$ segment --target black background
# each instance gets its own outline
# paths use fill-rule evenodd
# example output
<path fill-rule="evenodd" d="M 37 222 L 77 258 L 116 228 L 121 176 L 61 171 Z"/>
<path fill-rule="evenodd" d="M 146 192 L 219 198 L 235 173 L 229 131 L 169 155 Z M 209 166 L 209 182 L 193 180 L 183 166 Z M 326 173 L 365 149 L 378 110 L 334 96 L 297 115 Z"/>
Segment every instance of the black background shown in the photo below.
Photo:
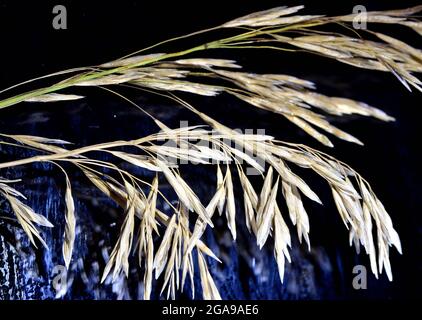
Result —
<path fill-rule="evenodd" d="M 372 71 L 356 69 L 339 63 L 307 54 L 299 54 L 264 52 L 248 52 L 233 56 L 249 69 L 259 72 L 287 73 L 315 81 L 322 92 L 329 94 L 355 98 L 381 108 L 397 119 L 395 123 L 383 123 L 374 120 L 357 118 L 335 123 L 340 127 L 360 138 L 365 143 L 365 147 L 355 146 L 332 138 L 336 148 L 331 150 L 321 146 L 304 135 L 286 121 L 273 115 L 262 113 L 247 113 L 243 116 L 232 113 L 226 108 L 218 108 L 215 103 L 206 103 L 204 108 L 209 107 L 210 114 L 229 123 L 257 127 L 264 127 L 280 139 L 296 142 L 303 142 L 328 152 L 345 161 L 367 178 L 391 215 L 402 240 L 404 254 L 400 257 L 393 249 L 391 256 L 395 281 L 389 284 L 384 274 L 379 281 L 370 281 L 368 290 L 364 293 L 344 288 L 343 296 L 355 298 L 421 298 L 421 254 L 422 244 L 421 202 L 422 180 L 420 154 L 421 93 L 410 93 L 391 75 Z M 0 0 L 0 89 L 27 79 L 67 68 L 98 64 L 166 39 L 216 25 L 241 15 L 281 5 L 297 5 L 296 1 L 118 1 L 89 2 L 85 1 L 30 2 Z M 59 119 L 73 105 L 57 106 L 40 106 L 27 104 L 0 111 L 1 132 L 44 134 L 51 136 L 83 135 L 91 132 L 84 127 L 85 121 L 78 126 L 48 122 L 29 127 L 22 121 L 16 122 L 25 113 L 48 109 Z M 327 198 L 325 209 L 316 209 L 315 217 L 311 217 L 311 237 L 312 241 L 326 246 L 329 251 L 341 250 L 345 281 L 349 281 L 351 267 L 355 263 L 353 250 L 347 249 L 347 234 L 338 218 L 332 219 L 334 209 Z M 418 4 L 414 1 L 300 1 L 306 5 L 305 12 L 313 14 L 351 14 L 354 4 L 363 4 L 370 10 L 401 8 Z M 68 12 L 68 30 L 54 30 L 52 26 L 52 7 L 57 4 L 65 5 Z M 412 31 L 396 27 L 381 29 L 408 41 L 420 49 L 421 39 Z M 111 128 L 92 137 L 92 141 L 114 139 L 117 129 Z M 92 112 L 107 123 L 107 113 L 94 103 Z M 196 43 L 197 39 L 184 42 L 180 46 Z"/>

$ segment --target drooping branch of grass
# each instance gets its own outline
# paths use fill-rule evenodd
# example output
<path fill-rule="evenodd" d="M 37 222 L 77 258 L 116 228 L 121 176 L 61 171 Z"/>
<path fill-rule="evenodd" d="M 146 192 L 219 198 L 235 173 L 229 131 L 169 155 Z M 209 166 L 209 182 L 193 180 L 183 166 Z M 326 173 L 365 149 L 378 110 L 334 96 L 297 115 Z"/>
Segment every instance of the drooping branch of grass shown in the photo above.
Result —
<path fill-rule="evenodd" d="M 364 179 L 346 165 L 308 147 L 284 143 L 267 136 L 235 134 L 221 126 L 218 133 L 197 127 L 171 130 L 132 141 L 118 141 L 69 150 L 53 145 L 62 141 L 23 136 L 10 135 L 6 137 L 48 153 L 32 157 L 0 164 L 0 168 L 9 168 L 38 162 L 73 163 L 92 181 L 95 186 L 125 208 L 127 217 L 122 228 L 122 235 L 106 268 L 103 280 L 114 265 L 114 278 L 123 270 L 127 275 L 128 257 L 132 242 L 135 216 L 141 220 L 142 228 L 158 230 L 157 223 L 165 223 L 169 218 L 156 207 L 157 200 L 150 203 L 151 199 L 145 195 L 140 185 L 148 185 L 157 198 L 158 192 L 158 183 L 156 179 L 150 184 L 115 166 L 111 163 L 98 162 L 88 156 L 95 151 L 109 152 L 118 158 L 132 164 L 164 175 L 180 199 L 181 208 L 173 208 L 175 215 L 180 216 L 182 208 L 196 212 L 198 217 L 191 237 L 188 223 L 184 225 L 187 239 L 182 237 L 181 242 L 186 241 L 184 259 L 190 259 L 191 251 L 199 244 L 199 250 L 214 256 L 199 240 L 207 224 L 212 225 L 211 218 L 215 210 L 225 210 L 229 228 L 236 239 L 236 216 L 230 165 L 225 167 L 225 176 L 218 165 L 217 179 L 218 183 L 215 195 L 207 206 L 202 205 L 199 199 L 177 171 L 175 167 L 164 161 L 165 157 L 204 163 L 225 161 L 237 163 L 236 167 L 244 192 L 246 221 L 249 229 L 257 238 L 257 242 L 262 248 L 272 231 L 282 230 L 272 235 L 279 241 L 275 242 L 279 264 L 285 264 L 281 252 L 289 259 L 288 250 L 290 236 L 275 198 L 279 184 L 288 205 L 290 218 L 297 227 L 299 238 L 304 238 L 309 245 L 309 226 L 308 217 L 301 200 L 300 193 L 314 201 L 321 202 L 318 197 L 305 182 L 291 171 L 287 163 L 311 169 L 328 182 L 331 188 L 341 216 L 351 233 L 351 238 L 358 247 L 359 240 L 364 245 L 371 259 L 371 266 L 374 274 L 378 274 L 371 228 L 367 229 L 372 219 L 376 222 L 379 244 L 383 250 L 378 251 L 380 272 L 384 266 L 390 278 L 391 272 L 388 262 L 388 244 L 394 244 L 400 251 L 400 242 L 384 209 Z M 41 237 L 33 222 L 45 226 L 52 226 L 47 221 L 18 200 L 22 195 L 10 186 L 11 182 L 4 180 L 0 185 L 1 191 L 11 203 L 18 218 L 25 212 L 28 216 L 20 221 L 31 240 Z M 230 141 L 243 144 L 246 148 L 256 150 L 269 166 L 266 174 L 263 188 L 259 194 L 255 191 L 239 163 L 243 160 L 264 174 L 264 168 L 246 154 L 231 146 Z M 162 139 L 190 143 L 192 150 L 185 151 L 177 147 L 164 147 L 154 142 Z M 121 182 L 97 171 L 96 167 L 114 169 L 120 173 Z M 126 146 L 136 146 L 140 153 L 129 153 L 114 149 Z M 66 201 L 70 212 L 74 208 L 68 184 Z M 143 257 L 149 255 L 145 238 L 139 246 Z M 211 147 L 205 147 L 203 143 L 192 145 L 189 141 L 200 141 L 209 143 Z M 183 272 L 188 272 L 188 260 L 184 260 Z M 144 237 L 151 237 L 151 231 L 145 231 Z M 354 179 L 359 188 L 357 190 L 350 179 Z M 274 176 L 279 177 L 273 187 Z M 283 277 L 282 266 L 279 275 Z M 67 243 L 66 248 L 73 247 Z M 20 205 L 23 209 L 17 210 Z"/>
<path fill-rule="evenodd" d="M 29 148 L 37 152 L 36 156 L 0 163 L 0 170 L 40 162 L 54 163 L 63 172 L 66 183 L 65 201 L 66 205 L 63 256 L 67 268 L 71 261 L 77 223 L 70 176 L 66 168 L 70 164 L 81 170 L 93 185 L 121 206 L 125 217 L 118 240 L 111 253 L 103 275 L 102 282 L 111 274 L 113 281 L 122 274 L 128 276 L 130 252 L 138 251 L 139 264 L 145 266 L 144 298 L 150 298 L 154 269 L 156 278 L 164 276 L 163 290 L 167 290 L 167 296 L 175 298 L 177 289 L 182 291 L 188 276 L 193 287 L 194 265 L 192 251 L 196 250 L 204 299 L 219 299 L 219 294 L 203 255 L 218 259 L 200 238 L 208 226 L 213 227 L 212 219 L 215 211 L 225 214 L 228 228 L 235 240 L 238 219 L 235 204 L 233 175 L 237 174 L 243 193 L 246 226 L 256 238 L 257 245 L 262 247 L 272 238 L 281 280 L 283 280 L 285 259 L 290 260 L 289 250 L 291 239 L 289 228 L 276 200 L 281 190 L 287 205 L 289 219 L 296 227 L 299 240 L 305 239 L 310 249 L 309 218 L 302 202 L 302 196 L 320 203 L 319 197 L 303 180 L 290 169 L 290 165 L 311 169 L 328 183 L 341 218 L 349 230 L 351 244 L 363 245 L 370 259 L 371 268 L 376 277 L 384 268 L 390 280 L 392 275 L 389 259 L 389 248 L 392 244 L 401 252 L 400 240 L 385 209 L 366 181 L 347 165 L 321 152 L 306 146 L 279 141 L 269 136 L 240 134 L 211 118 L 174 94 L 179 91 L 205 96 L 213 96 L 224 92 L 255 106 L 281 115 L 327 146 L 334 146 L 326 133 L 350 142 L 362 144 L 360 140 L 329 123 L 325 114 L 338 116 L 357 114 L 387 121 L 395 120 L 381 110 L 354 100 L 318 94 L 312 82 L 287 75 L 245 73 L 234 60 L 203 58 L 196 56 L 202 51 L 214 49 L 239 49 L 252 48 L 310 52 L 361 68 L 392 72 L 406 87 L 421 90 L 421 81 L 412 74 L 422 71 L 422 51 L 387 35 L 366 30 L 357 36 L 324 31 L 319 28 L 328 25 L 346 26 L 354 19 L 353 15 L 333 17 L 294 15 L 302 6 L 288 8 L 282 7 L 255 13 L 188 36 L 197 36 L 205 32 L 229 28 L 239 33 L 229 37 L 215 40 L 180 52 L 139 55 L 158 46 L 153 46 L 117 60 L 92 67 L 59 72 L 50 77 L 71 73 L 75 75 L 53 85 L 0 100 L 0 109 L 22 102 L 50 102 L 84 98 L 66 91 L 79 86 L 100 87 L 113 93 L 112 85 L 122 85 L 166 96 L 199 116 L 209 126 L 171 129 L 148 113 L 160 129 L 159 133 L 129 141 L 116 141 L 70 149 L 65 141 L 32 136 L 2 134 L 0 144 Z M 34 245 L 39 241 L 45 245 L 37 226 L 52 227 L 51 223 L 22 202 L 25 196 L 12 187 L 13 179 L 1 179 L 0 192 L 9 202 L 20 224 Z M 204 204 L 183 177 L 180 160 L 216 166 L 217 189 L 209 204 Z M 367 13 L 368 22 L 404 25 L 421 34 L 422 25 L 414 16 L 422 6 L 409 9 Z M 156 173 L 153 181 L 145 181 L 111 162 L 97 160 L 94 155 L 99 152 L 111 155 L 116 159 Z M 257 192 L 244 171 L 244 163 L 262 174 L 264 186 Z M 179 201 L 176 206 L 160 192 L 159 176 L 165 177 Z M 164 213 L 157 200 L 168 202 L 171 213 Z M 193 217 L 190 211 L 196 213 L 193 231 L 189 222 Z M 368 35 L 379 38 L 382 42 L 364 39 Z M 137 151 L 122 151 L 123 147 L 130 147 Z M 110 169 L 118 178 L 105 174 Z M 152 239 L 159 234 L 160 243 Z M 259 162 L 250 155 L 258 155 Z M 165 42 L 177 41 L 182 36 Z M 162 141 L 172 141 L 172 146 Z"/>
<path fill-rule="evenodd" d="M 284 49 L 279 45 L 289 45 L 298 48 L 362 68 L 386 71 L 391 71 L 410 89 L 409 84 L 420 90 L 420 81 L 412 76 L 409 72 L 420 72 L 421 52 L 398 40 L 383 34 L 373 32 L 385 43 L 364 40 L 362 36 L 354 37 L 332 33 L 320 34 L 316 28 L 330 24 L 352 22 L 355 16 L 351 15 L 332 17 L 305 15 L 291 15 L 304 7 L 298 6 L 290 8 L 282 7 L 272 9 L 234 20 L 210 29 L 214 31 L 225 28 L 238 28 L 242 30 L 246 27 L 251 30 L 226 38 L 214 40 L 179 52 L 141 56 L 128 55 L 123 59 L 97 66 L 98 70 L 84 72 L 51 86 L 25 93 L 0 101 L 0 108 L 4 108 L 23 101 L 29 100 L 74 86 L 82 82 L 86 83 L 92 80 L 92 86 L 97 80 L 111 75 L 120 76 L 122 83 L 125 75 L 138 68 L 150 65 L 158 62 L 176 58 L 205 50 L 226 48 L 234 48 L 245 43 L 254 48 L 260 48 L 262 41 L 270 41 L 274 44 L 272 48 Z M 379 12 L 368 12 L 367 17 L 369 23 L 399 24 L 411 28 L 421 34 L 421 23 L 410 16 L 422 10 L 420 5 L 416 7 L 402 10 Z M 147 49 L 155 48 L 154 45 Z M 138 53 L 145 51 L 141 49 Z"/>

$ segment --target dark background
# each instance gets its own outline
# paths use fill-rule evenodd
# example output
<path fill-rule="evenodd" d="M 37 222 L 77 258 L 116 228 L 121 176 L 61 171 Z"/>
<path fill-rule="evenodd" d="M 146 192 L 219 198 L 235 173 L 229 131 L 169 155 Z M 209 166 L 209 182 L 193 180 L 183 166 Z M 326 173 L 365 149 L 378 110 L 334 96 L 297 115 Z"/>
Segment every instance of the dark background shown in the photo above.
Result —
<path fill-rule="evenodd" d="M 332 138 L 336 149 L 328 149 L 309 138 L 281 117 L 258 111 L 225 97 L 204 101 L 189 97 L 193 101 L 201 101 L 200 107 L 219 120 L 235 127 L 266 128 L 268 132 L 283 140 L 307 144 L 330 153 L 349 164 L 367 179 L 388 210 L 401 237 L 404 252 L 401 257 L 395 250 L 390 251 L 395 281 L 389 283 L 384 273 L 377 282 L 370 274 L 367 291 L 356 291 L 351 288 L 352 267 L 357 263 L 369 264 L 366 258 L 359 259 L 347 245 L 348 236 L 330 201 L 328 190 L 321 187 L 324 208 L 309 206 L 311 225 L 311 244 L 325 248 L 334 268 L 336 294 L 331 298 L 421 298 L 422 247 L 421 194 L 420 140 L 421 92 L 409 93 L 392 75 L 359 69 L 308 54 L 256 51 L 227 53 L 251 71 L 290 74 L 314 81 L 322 93 L 358 99 L 381 108 L 398 120 L 394 123 L 383 123 L 370 119 L 355 118 L 333 119 L 334 124 L 358 137 L 366 144 L 363 148 Z M 355 4 L 363 4 L 370 10 L 394 9 L 417 5 L 418 1 L 223 1 L 114 1 L 92 2 L 82 1 L 32 2 L 0 0 L 0 71 L 0 89 L 28 79 L 67 68 L 98 64 L 166 39 L 216 25 L 248 13 L 281 5 L 306 4 L 305 14 L 349 14 Z M 1 132 L 42 135 L 89 143 L 125 138 L 134 138 L 152 129 L 139 118 L 134 118 L 132 109 L 115 97 L 89 90 L 88 104 L 64 103 L 50 105 L 24 104 L 0 112 Z M 413 31 L 396 26 L 377 28 L 420 48 L 421 40 Z M 65 4 L 68 15 L 68 30 L 54 30 L 51 24 L 53 18 L 52 9 L 55 4 Z M 175 113 L 183 119 L 184 111 L 164 108 L 157 113 L 171 122 Z M 197 43 L 199 38 L 180 43 L 180 48 Z"/>

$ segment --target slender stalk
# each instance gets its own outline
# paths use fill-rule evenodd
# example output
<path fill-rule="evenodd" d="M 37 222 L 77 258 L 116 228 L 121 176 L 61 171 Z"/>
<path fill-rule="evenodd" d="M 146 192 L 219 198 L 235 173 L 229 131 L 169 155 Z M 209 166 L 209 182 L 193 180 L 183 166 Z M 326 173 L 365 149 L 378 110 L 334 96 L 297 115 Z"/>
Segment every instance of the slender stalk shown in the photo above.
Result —
<path fill-rule="evenodd" d="M 67 152 L 44 155 L 39 155 L 23 159 L 8 162 L 0 163 L 0 169 L 28 164 L 35 162 L 43 162 L 57 160 L 70 157 L 76 156 L 92 151 L 96 151 L 104 149 L 132 145 L 136 145 L 142 142 L 146 141 L 145 137 L 137 140 L 125 141 L 117 141 L 88 146 L 72 150 L 67 151 Z"/>

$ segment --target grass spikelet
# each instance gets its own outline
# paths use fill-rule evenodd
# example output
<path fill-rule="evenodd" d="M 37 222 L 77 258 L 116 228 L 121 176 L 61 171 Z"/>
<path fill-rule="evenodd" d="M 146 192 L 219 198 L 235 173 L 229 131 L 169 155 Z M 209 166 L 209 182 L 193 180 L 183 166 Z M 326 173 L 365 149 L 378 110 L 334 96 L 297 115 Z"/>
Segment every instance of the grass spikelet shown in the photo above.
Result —
<path fill-rule="evenodd" d="M 279 210 L 276 210 L 274 217 L 274 253 L 277 262 L 280 279 L 283 284 L 284 277 L 285 259 L 287 259 L 290 263 L 290 256 L 288 250 L 288 246 L 290 246 L 290 235 L 289 230 L 283 219 Z"/>
<path fill-rule="evenodd" d="M 301 5 L 302 6 L 289 7 L 283 6 L 270 9 L 254 13 L 235 19 L 224 24 L 222 26 L 227 28 L 245 26 L 262 26 L 278 24 L 277 18 L 287 15 L 295 13 L 305 7 Z"/>
<path fill-rule="evenodd" d="M 277 196 L 279 181 L 279 176 L 276 182 L 271 191 L 265 204 L 263 207 L 261 215 L 261 221 L 259 221 L 257 235 L 257 243 L 260 248 L 263 247 L 270 233 L 271 225 L 275 211 L 276 198 Z"/>
<path fill-rule="evenodd" d="M 37 247 L 34 237 L 39 240 L 44 247 L 49 248 L 41 236 L 38 230 L 34 224 L 50 228 L 54 226 L 43 216 L 34 212 L 30 207 L 21 202 L 17 197 L 22 195 L 10 186 L 4 187 L 3 185 L 1 189 L 0 187 L 0 192 L 10 204 L 13 211 L 18 221 L 27 235 L 33 245 Z"/>
<path fill-rule="evenodd" d="M 168 258 L 167 254 L 168 254 L 170 248 L 171 242 L 171 240 L 175 231 L 175 229 L 176 215 L 173 215 L 170 220 L 166 228 L 166 232 L 165 232 L 160 245 L 155 255 L 154 262 L 155 275 L 155 279 L 159 279 L 158 278 L 164 269 Z"/>
<path fill-rule="evenodd" d="M 289 212 L 290 218 L 293 224 L 297 226 L 297 231 L 299 238 L 300 243 L 303 237 L 308 244 L 308 248 L 310 251 L 310 243 L 308 234 L 310 229 L 309 220 L 308 216 L 302 202 L 300 194 L 297 187 L 291 185 L 283 181 L 282 184 L 283 195 L 284 195 Z"/>
<path fill-rule="evenodd" d="M 114 265 L 113 277 L 112 275 L 114 281 L 122 270 L 125 274 L 127 278 L 128 275 L 129 267 L 128 257 L 132 246 L 132 242 L 134 229 L 134 224 L 135 208 L 134 206 L 136 194 L 135 194 L 134 190 L 126 180 L 125 184 L 128 195 L 125 219 L 121 228 L 121 232 L 118 240 L 109 258 L 109 260 L 104 270 L 101 282 L 104 282 L 107 276 L 113 267 Z"/>
<path fill-rule="evenodd" d="M 84 98 L 84 96 L 77 95 L 71 94 L 67 94 L 49 93 L 51 94 L 46 94 L 39 96 L 26 99 L 25 102 L 54 102 L 61 101 L 78 100 Z"/>
<path fill-rule="evenodd" d="M 225 188 L 227 200 L 226 205 L 226 215 L 228 223 L 228 227 L 232 235 L 234 241 L 235 239 L 236 241 L 236 216 L 235 199 L 234 195 L 232 178 L 230 169 L 227 167 L 225 179 Z"/>
<path fill-rule="evenodd" d="M 198 252 L 198 262 L 200 274 L 202 289 L 203 299 L 206 300 L 221 300 L 221 297 L 219 292 L 209 271 L 204 257 L 202 253 Z"/>
<path fill-rule="evenodd" d="M 69 268 L 70 262 L 72 255 L 76 233 L 75 207 L 73 198 L 72 193 L 71 185 L 68 177 L 66 174 L 66 191 L 65 195 L 66 211 L 65 219 L 66 223 L 65 227 L 63 247 L 63 256 L 65 263 L 66 267 Z"/>

